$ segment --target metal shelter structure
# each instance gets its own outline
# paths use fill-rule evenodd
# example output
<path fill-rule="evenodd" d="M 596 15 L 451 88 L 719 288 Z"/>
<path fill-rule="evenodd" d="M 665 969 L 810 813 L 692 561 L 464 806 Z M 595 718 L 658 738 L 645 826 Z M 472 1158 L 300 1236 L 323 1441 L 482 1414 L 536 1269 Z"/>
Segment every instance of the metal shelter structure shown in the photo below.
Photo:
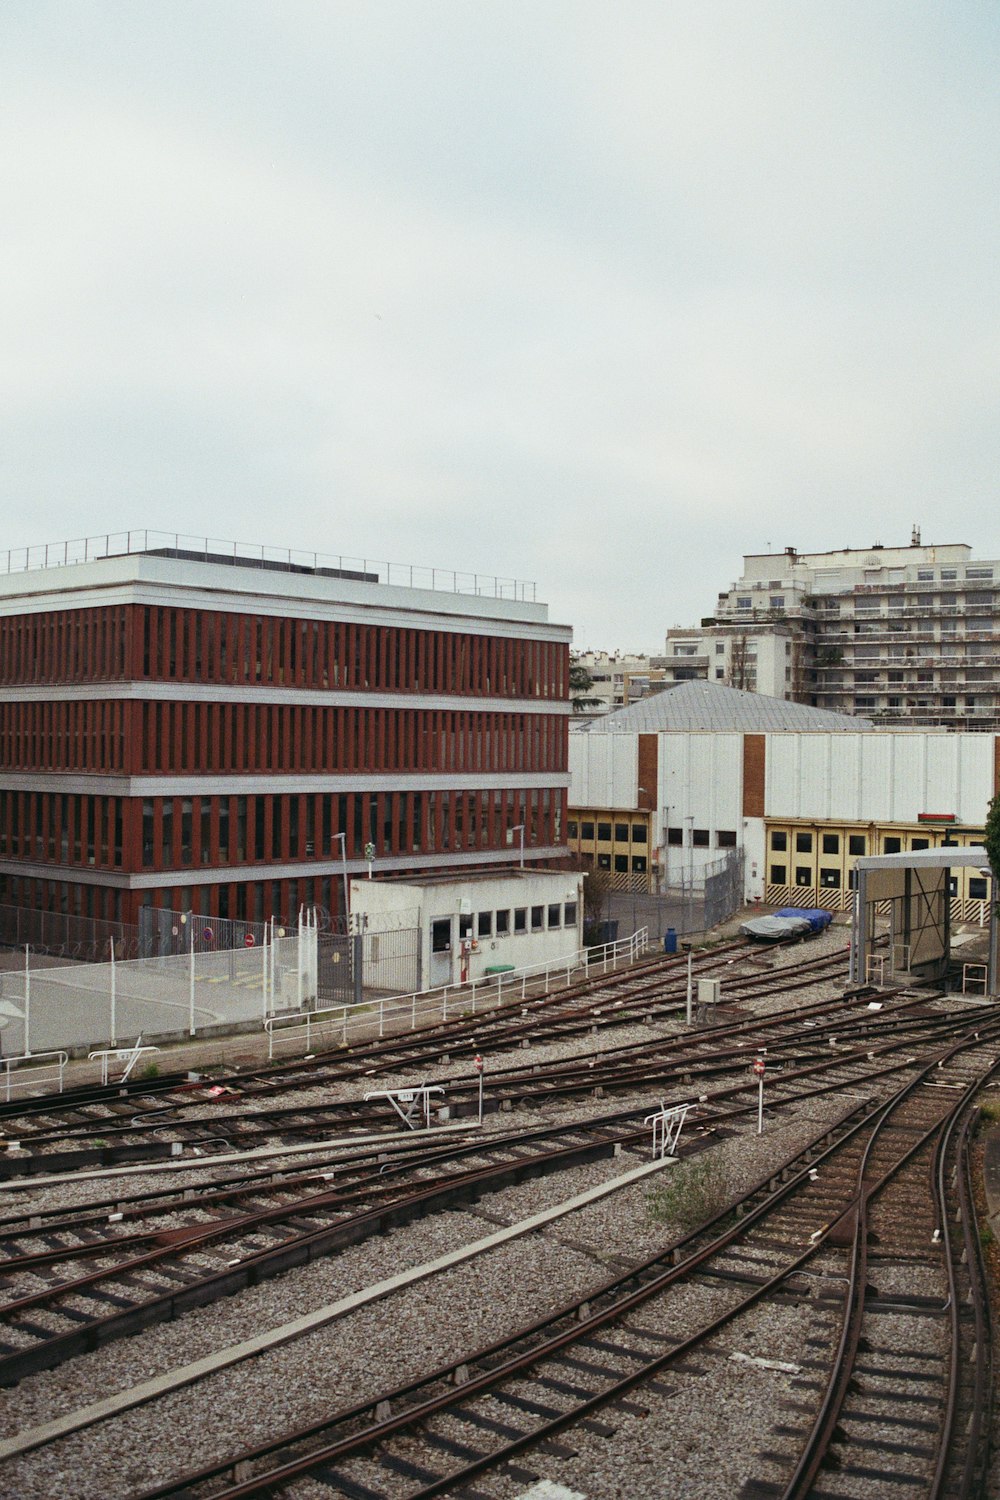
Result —
<path fill-rule="evenodd" d="M 856 864 L 857 884 L 851 930 L 850 981 L 853 985 L 868 982 L 880 957 L 875 952 L 876 918 L 880 906 L 890 914 L 890 966 L 893 971 L 920 972 L 930 979 L 943 977 L 951 958 L 950 882 L 952 869 L 972 867 L 990 880 L 988 957 L 985 993 L 996 996 L 998 984 L 998 938 L 997 895 L 984 848 L 946 846 L 933 849 L 859 858 Z"/>

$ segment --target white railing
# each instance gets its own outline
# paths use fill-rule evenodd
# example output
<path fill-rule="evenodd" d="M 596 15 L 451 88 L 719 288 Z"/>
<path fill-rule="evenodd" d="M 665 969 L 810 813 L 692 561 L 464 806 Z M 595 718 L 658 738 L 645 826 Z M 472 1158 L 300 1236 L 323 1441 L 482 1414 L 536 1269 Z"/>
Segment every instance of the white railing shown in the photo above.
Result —
<path fill-rule="evenodd" d="M 9 1102 L 14 1091 L 20 1089 L 32 1089 L 57 1083 L 58 1092 L 63 1092 L 65 1068 L 68 1062 L 68 1053 L 61 1051 L 31 1053 L 0 1058 L 0 1065 L 3 1071 L 0 1086 L 5 1090 L 4 1099 Z"/>
<path fill-rule="evenodd" d="M 557 981 L 568 987 L 577 973 L 589 975 L 611 972 L 637 960 L 648 948 L 648 929 L 644 927 L 627 939 L 596 948 L 582 949 L 559 959 L 485 976 L 469 982 L 338 1006 L 311 1013 L 291 1013 L 265 1019 L 269 1059 L 274 1057 L 276 1047 L 301 1048 L 308 1056 L 317 1045 L 347 1045 L 350 1031 L 367 1035 L 416 1029 L 421 1020 L 445 1020 L 456 1014 L 475 1015 L 513 1001 L 527 999 L 529 988 L 532 994 L 548 994 Z"/>
<path fill-rule="evenodd" d="M 77 564 L 119 556 L 153 554 L 232 565 L 254 566 L 270 570 L 352 577 L 390 585 L 533 602 L 537 595 L 535 582 L 457 570 L 398 563 L 380 559 L 356 558 L 175 533 L 138 530 L 25 547 L 0 552 L 0 574 Z"/>
<path fill-rule="evenodd" d="M 95 1051 L 88 1054 L 88 1059 L 101 1061 L 101 1085 L 107 1085 L 109 1078 L 109 1067 L 111 1060 L 126 1063 L 119 1082 L 126 1082 L 139 1058 L 146 1054 L 159 1052 L 159 1047 L 152 1045 L 142 1045 L 140 1037 L 134 1046 Z"/>

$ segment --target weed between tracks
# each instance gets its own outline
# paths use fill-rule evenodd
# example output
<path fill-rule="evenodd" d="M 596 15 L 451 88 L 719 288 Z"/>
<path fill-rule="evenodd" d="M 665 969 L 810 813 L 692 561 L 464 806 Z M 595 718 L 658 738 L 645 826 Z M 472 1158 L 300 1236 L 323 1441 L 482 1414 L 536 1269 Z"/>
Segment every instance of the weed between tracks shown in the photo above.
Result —
<path fill-rule="evenodd" d="M 672 1170 L 666 1183 L 650 1191 L 647 1197 L 647 1212 L 654 1223 L 666 1222 L 688 1232 L 722 1212 L 731 1200 L 732 1195 L 728 1174 L 722 1164 L 706 1153 L 689 1162 L 682 1163 Z"/>

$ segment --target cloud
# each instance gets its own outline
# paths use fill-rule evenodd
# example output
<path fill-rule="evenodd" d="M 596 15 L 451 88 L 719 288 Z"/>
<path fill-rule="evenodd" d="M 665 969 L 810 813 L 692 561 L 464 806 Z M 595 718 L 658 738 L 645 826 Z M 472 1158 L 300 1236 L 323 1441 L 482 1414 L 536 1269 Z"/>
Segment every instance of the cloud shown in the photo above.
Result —
<path fill-rule="evenodd" d="M 31 6 L 0 21 L 5 106 L 0 125 L 5 234 L 0 242 L 0 476 L 10 545 L 111 528 L 152 526 L 527 577 L 587 644 L 656 647 L 668 625 L 698 619 L 738 571 L 741 551 L 795 543 L 800 549 L 906 539 L 915 520 L 928 540 L 966 539 L 987 557 L 1000 553 L 997 503 L 997 113 L 998 20 L 984 3 L 947 13 L 929 4 L 664 6 L 399 4 L 197 4 Z"/>

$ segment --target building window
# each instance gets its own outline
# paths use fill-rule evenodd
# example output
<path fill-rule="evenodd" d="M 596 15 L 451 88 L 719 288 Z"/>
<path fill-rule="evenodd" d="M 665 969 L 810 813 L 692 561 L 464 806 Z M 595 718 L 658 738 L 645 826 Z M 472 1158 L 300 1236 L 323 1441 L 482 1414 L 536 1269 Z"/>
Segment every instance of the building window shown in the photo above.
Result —
<path fill-rule="evenodd" d="M 957 580 L 957 569 L 942 569 L 940 575 L 941 580 L 944 582 L 953 581 Z"/>
<path fill-rule="evenodd" d="M 784 831 L 773 831 L 771 835 L 771 848 L 775 851 L 785 851 L 787 848 L 787 833 Z"/>
<path fill-rule="evenodd" d="M 506 910 L 498 910 L 495 915 L 495 932 L 498 937 L 508 935 L 510 931 L 510 909 Z"/>
<path fill-rule="evenodd" d="M 840 839 L 838 834 L 823 834 L 821 847 L 824 854 L 839 854 L 840 850 Z"/>
<path fill-rule="evenodd" d="M 715 643 L 715 654 L 723 654 L 725 649 L 724 643 L 720 641 Z"/>
<path fill-rule="evenodd" d="M 628 856 L 623 854 L 616 854 L 614 857 L 614 868 L 616 872 L 621 873 L 628 871 Z"/>
<path fill-rule="evenodd" d="M 724 848 L 731 848 L 736 847 L 737 841 L 736 830 L 719 830 L 716 835 L 717 841 L 717 847 Z"/>
<path fill-rule="evenodd" d="M 725 673 L 724 668 L 718 667 L 715 670 L 715 676 L 716 680 L 720 680 L 724 679 Z"/>
<path fill-rule="evenodd" d="M 708 829 L 696 829 L 692 829 L 692 845 L 695 847 L 709 847 L 710 839 L 710 834 Z"/>
<path fill-rule="evenodd" d="M 543 927 L 544 909 L 541 905 L 531 907 L 531 928 L 533 932 L 540 931 Z"/>
<path fill-rule="evenodd" d="M 597 859 L 597 868 L 604 870 L 610 870 L 611 866 L 611 858 L 610 854 L 599 853 Z"/>
<path fill-rule="evenodd" d="M 930 841 L 926 838 L 912 838 L 910 847 L 912 851 L 927 850 L 930 846 Z"/>
<path fill-rule="evenodd" d="M 897 837 L 889 836 L 884 838 L 883 845 L 883 852 L 887 854 L 897 853 L 901 851 L 901 838 Z"/>
<path fill-rule="evenodd" d="M 479 912 L 477 922 L 477 935 L 481 938 L 488 938 L 492 936 L 493 928 L 493 912 Z"/>
<path fill-rule="evenodd" d="M 681 846 L 683 843 L 683 830 L 680 828 L 669 828 L 667 831 L 667 842 L 669 846 Z"/>
<path fill-rule="evenodd" d="M 785 604 L 785 599 L 783 595 L 772 595 L 769 600 L 770 608 L 775 609 L 783 609 Z"/>
<path fill-rule="evenodd" d="M 574 820 L 567 820 L 567 839 L 576 839 L 578 835 L 578 823 Z"/>
<path fill-rule="evenodd" d="M 594 826 L 593 822 L 584 821 L 581 826 L 581 837 L 585 840 L 593 840 L 594 836 Z"/>
<path fill-rule="evenodd" d="M 841 883 L 840 869 L 828 868 L 821 868 L 820 873 L 820 886 L 824 888 L 839 888 Z"/>
<path fill-rule="evenodd" d="M 850 835 L 848 842 L 848 851 L 851 856 L 862 856 L 866 854 L 867 842 L 865 835 Z"/>
<path fill-rule="evenodd" d="M 795 872 L 796 878 L 795 883 L 797 887 L 808 887 L 812 885 L 812 872 L 811 867 L 797 867 Z"/>
<path fill-rule="evenodd" d="M 548 905 L 547 918 L 547 925 L 549 929 L 558 928 L 561 926 L 562 913 L 562 906 L 558 903 Z"/>
<path fill-rule="evenodd" d="M 625 823 L 615 823 L 615 837 L 616 841 L 628 841 L 629 837 L 629 825 Z"/>
<path fill-rule="evenodd" d="M 965 575 L 967 580 L 980 579 L 993 579 L 993 569 L 982 567 L 967 567 Z"/>
<path fill-rule="evenodd" d="M 957 877 L 950 877 L 948 880 L 948 893 L 950 897 L 956 897 L 958 894 L 958 881 Z"/>
<path fill-rule="evenodd" d="M 597 826 L 597 837 L 599 842 L 610 842 L 612 837 L 611 828 L 611 824 L 606 822 L 599 822 Z"/>
<path fill-rule="evenodd" d="M 448 918 L 433 920 L 431 930 L 432 952 L 436 953 L 450 951 L 451 944 L 452 918 Z"/>
<path fill-rule="evenodd" d="M 645 843 L 647 840 L 647 830 L 645 824 L 632 824 L 632 841 L 638 843 Z"/>
<path fill-rule="evenodd" d="M 750 610 L 752 605 L 752 601 L 750 597 L 746 596 L 739 596 L 736 601 L 738 610 Z"/>
<path fill-rule="evenodd" d="M 934 575 L 933 570 L 917 570 L 917 581 L 924 582 L 928 582 L 933 581 Z"/>
<path fill-rule="evenodd" d="M 632 861 L 632 869 L 633 873 L 645 874 L 647 869 L 647 862 L 645 856 L 633 856 Z"/>
<path fill-rule="evenodd" d="M 567 902 L 564 907 L 563 925 L 566 927 L 574 927 L 577 922 L 577 904 L 574 902 Z"/>
<path fill-rule="evenodd" d="M 797 853 L 811 853 L 813 847 L 812 834 L 807 832 L 797 832 L 795 836 L 795 848 Z"/>
<path fill-rule="evenodd" d="M 770 878 L 772 883 L 781 885 L 785 883 L 786 877 L 786 866 L 783 864 L 772 864 Z"/>
<path fill-rule="evenodd" d="M 516 908 L 514 911 L 514 929 L 515 933 L 523 933 L 527 931 L 527 908 Z"/>
<path fill-rule="evenodd" d="M 978 877 L 969 877 L 969 898 L 976 900 L 986 900 L 988 892 L 988 884 L 986 878 Z"/>

